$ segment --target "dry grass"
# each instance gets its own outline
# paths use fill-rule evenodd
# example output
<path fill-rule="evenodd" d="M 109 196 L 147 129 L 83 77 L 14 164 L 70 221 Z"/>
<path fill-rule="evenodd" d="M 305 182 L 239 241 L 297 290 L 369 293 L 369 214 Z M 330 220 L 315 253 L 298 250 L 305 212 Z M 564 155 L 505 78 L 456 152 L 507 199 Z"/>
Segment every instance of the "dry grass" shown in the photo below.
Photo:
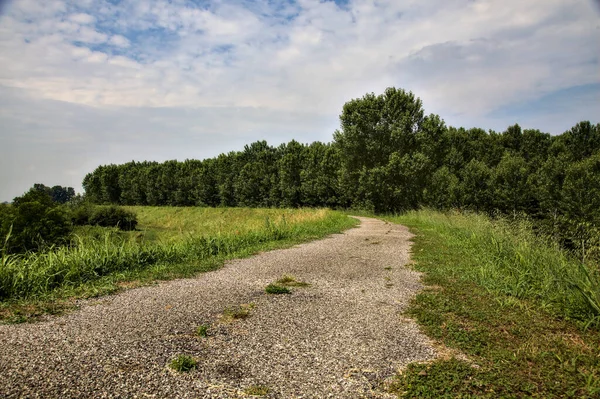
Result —
<path fill-rule="evenodd" d="M 294 276 L 286 275 L 284 275 L 283 277 L 276 281 L 276 284 L 281 286 L 290 287 L 306 287 L 311 285 L 307 283 L 302 281 L 298 281 Z"/>

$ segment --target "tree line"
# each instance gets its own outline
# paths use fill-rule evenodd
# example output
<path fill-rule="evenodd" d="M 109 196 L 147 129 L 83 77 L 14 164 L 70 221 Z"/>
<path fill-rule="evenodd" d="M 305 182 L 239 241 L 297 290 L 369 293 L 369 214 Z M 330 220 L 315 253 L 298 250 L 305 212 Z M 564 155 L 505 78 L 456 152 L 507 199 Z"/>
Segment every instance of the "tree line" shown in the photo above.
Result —
<path fill-rule="evenodd" d="M 136 228 L 137 222 L 136 215 L 131 212 L 115 206 L 97 206 L 90 203 L 79 195 L 75 195 L 73 187 L 54 186 L 50 187 L 37 183 L 21 196 L 14 198 L 11 204 L 0 204 L 0 257 L 0 261 L 8 261 L 4 254 L 33 252 L 59 246 L 71 244 L 72 234 L 74 226 L 87 225 L 107 227 L 117 227 L 122 230 L 132 230 Z"/>
<path fill-rule="evenodd" d="M 553 136 L 535 129 L 523 129 L 518 125 L 509 126 L 504 132 L 487 131 L 479 128 L 464 129 L 449 126 L 437 115 L 425 113 L 421 101 L 412 92 L 390 87 L 382 95 L 369 94 L 345 103 L 340 118 L 340 129 L 335 132 L 331 143 L 302 144 L 294 140 L 276 147 L 261 140 L 245 146 L 243 150 L 230 152 L 210 159 L 158 162 L 131 162 L 119 165 L 105 165 L 88 174 L 83 181 L 86 198 L 98 204 L 193 206 L 302 207 L 362 208 L 378 212 L 398 212 L 423 206 L 444 210 L 454 208 L 511 215 L 526 214 L 557 232 L 567 229 L 574 234 L 583 226 L 586 231 L 600 226 L 600 125 L 582 121 L 563 134 Z"/>

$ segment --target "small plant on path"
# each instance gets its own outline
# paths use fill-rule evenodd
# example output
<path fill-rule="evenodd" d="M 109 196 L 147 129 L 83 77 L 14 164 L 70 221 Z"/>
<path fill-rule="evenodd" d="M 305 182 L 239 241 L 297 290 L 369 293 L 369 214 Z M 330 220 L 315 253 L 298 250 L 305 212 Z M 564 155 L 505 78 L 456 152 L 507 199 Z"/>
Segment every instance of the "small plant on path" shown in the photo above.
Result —
<path fill-rule="evenodd" d="M 262 396 L 268 394 L 270 390 L 269 387 L 262 385 L 252 385 L 244 389 L 244 393 L 248 395 L 255 396 Z"/>
<path fill-rule="evenodd" d="M 197 361 L 193 357 L 186 355 L 179 355 L 171 361 L 169 365 L 170 368 L 178 372 L 188 372 L 192 370 L 197 368 Z"/>
<path fill-rule="evenodd" d="M 232 320 L 245 319 L 250 316 L 250 310 L 256 306 L 253 304 L 243 304 L 245 305 L 233 306 L 235 307 L 226 308 L 223 313 L 224 317 Z"/>
<path fill-rule="evenodd" d="M 279 294 L 289 294 L 292 292 L 286 287 L 275 284 L 270 284 L 266 286 L 265 291 L 265 293 L 278 295 Z"/>
<path fill-rule="evenodd" d="M 209 325 L 205 324 L 201 325 L 196 328 L 196 335 L 202 337 L 207 337 L 208 335 L 208 331 L 210 327 Z"/>
<path fill-rule="evenodd" d="M 275 284 L 282 286 L 289 287 L 306 287 L 310 285 L 308 283 L 296 280 L 296 278 L 292 276 L 288 275 L 284 275 L 284 276 L 275 282 Z"/>

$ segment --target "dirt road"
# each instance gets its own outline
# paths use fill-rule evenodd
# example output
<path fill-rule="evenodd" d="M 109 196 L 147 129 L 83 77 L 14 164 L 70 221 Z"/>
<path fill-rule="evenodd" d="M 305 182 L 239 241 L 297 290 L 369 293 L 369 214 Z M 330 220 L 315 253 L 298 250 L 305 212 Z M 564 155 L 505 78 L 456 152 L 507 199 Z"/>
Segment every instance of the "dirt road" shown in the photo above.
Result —
<path fill-rule="evenodd" d="M 343 233 L 288 249 L 263 253 L 247 259 L 228 262 L 224 268 L 194 277 L 126 291 L 120 294 L 86 302 L 81 309 L 62 317 L 53 317 L 40 323 L 0 326 L 0 397 L 89 398 L 115 397 L 140 398 L 238 398 L 268 388 L 268 398 L 384 398 L 393 396 L 386 392 L 386 385 L 398 369 L 410 362 L 430 359 L 436 354 L 414 322 L 401 316 L 404 308 L 420 287 L 417 273 L 406 268 L 409 257 L 410 234 L 405 227 L 361 217 L 361 226 Z M 287 274 L 311 285 L 304 287 L 292 287 L 289 295 L 271 295 L 264 293 L 265 286 Z M 190 355 L 198 359 L 198 368 L 188 373 L 175 373 L 166 366 L 178 354 Z M 234 319 L 224 315 L 225 309 L 247 304 L 248 318 Z M 195 334 L 196 326 L 210 325 L 206 339 Z"/>

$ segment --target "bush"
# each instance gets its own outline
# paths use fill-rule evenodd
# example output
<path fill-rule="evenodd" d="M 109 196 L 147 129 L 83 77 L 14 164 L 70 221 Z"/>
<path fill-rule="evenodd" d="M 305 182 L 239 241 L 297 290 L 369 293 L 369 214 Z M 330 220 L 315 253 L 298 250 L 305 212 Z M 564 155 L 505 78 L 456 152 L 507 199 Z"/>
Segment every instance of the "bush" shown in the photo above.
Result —
<path fill-rule="evenodd" d="M 108 207 L 96 207 L 94 208 L 86 207 L 76 210 L 73 214 L 73 218 L 77 217 L 79 222 L 83 222 L 87 217 L 87 222 L 82 224 L 96 225 L 104 227 L 117 227 L 122 230 L 128 231 L 135 230 L 138 222 L 136 215 L 132 212 L 126 210 L 115 206 L 110 206 Z"/>
<path fill-rule="evenodd" d="M 6 241 L 5 250 L 11 253 L 33 251 L 42 249 L 50 246 L 64 244 L 72 230 L 72 225 L 66 212 L 54 202 L 47 193 L 32 189 L 22 196 L 14 199 L 12 206 L 3 205 L 0 211 L 0 233 Z"/>
<path fill-rule="evenodd" d="M 70 211 L 71 219 L 74 225 L 78 226 L 89 225 L 90 223 L 90 219 L 94 211 L 94 206 L 86 204 L 82 204 L 75 207 Z"/>

